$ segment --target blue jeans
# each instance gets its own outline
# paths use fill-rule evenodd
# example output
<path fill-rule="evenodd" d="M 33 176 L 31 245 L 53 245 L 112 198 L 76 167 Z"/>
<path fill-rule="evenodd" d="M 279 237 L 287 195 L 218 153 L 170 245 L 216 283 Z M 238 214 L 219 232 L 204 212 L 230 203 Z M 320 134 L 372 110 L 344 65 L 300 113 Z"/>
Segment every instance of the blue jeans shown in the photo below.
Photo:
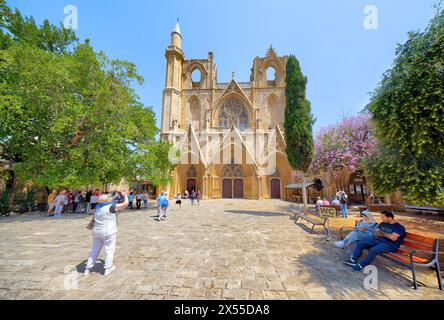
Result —
<path fill-rule="evenodd" d="M 347 204 L 342 204 L 341 202 L 340 206 L 342 211 L 342 216 L 343 218 L 347 218 Z"/>
<path fill-rule="evenodd" d="M 364 249 L 369 249 L 366 257 L 358 262 L 363 268 L 367 266 L 372 263 L 376 256 L 383 253 L 392 252 L 397 252 L 398 248 L 376 239 L 368 239 L 366 240 L 362 240 L 358 241 L 357 245 L 354 251 L 352 259 L 355 261 L 358 261 Z"/>

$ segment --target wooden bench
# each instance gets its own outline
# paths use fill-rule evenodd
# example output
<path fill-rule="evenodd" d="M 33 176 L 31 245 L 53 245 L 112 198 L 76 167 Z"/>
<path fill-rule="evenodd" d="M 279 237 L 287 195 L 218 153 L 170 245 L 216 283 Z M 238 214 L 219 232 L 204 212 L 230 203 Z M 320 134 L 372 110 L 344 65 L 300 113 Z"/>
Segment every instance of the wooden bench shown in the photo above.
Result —
<path fill-rule="evenodd" d="M 288 208 L 287 209 L 287 213 L 291 215 L 290 219 L 293 220 L 295 220 L 298 213 L 302 212 L 303 206 L 304 205 L 300 205 L 290 204 Z"/>
<path fill-rule="evenodd" d="M 415 267 L 428 268 L 434 268 L 436 271 L 439 289 L 442 290 L 442 282 L 438 257 L 439 251 L 439 240 L 421 235 L 415 234 L 407 231 L 404 240 L 398 252 L 381 254 L 381 256 L 404 267 L 412 269 L 413 287 L 415 290 L 418 287 Z M 340 232 L 342 240 L 345 237 L 345 230 L 350 228 L 341 228 Z M 423 253 L 419 255 L 418 253 Z"/>
<path fill-rule="evenodd" d="M 328 218 L 322 218 L 316 214 L 315 213 L 305 212 L 305 213 L 301 211 L 295 215 L 295 223 L 297 223 L 299 219 L 300 219 L 304 220 L 312 225 L 311 231 L 314 232 L 315 225 L 316 226 L 323 226 L 327 233 L 328 235 L 328 230 L 326 226 L 326 225 Z"/>
<path fill-rule="evenodd" d="M 342 212 L 342 210 L 340 206 L 336 205 L 322 205 L 319 207 L 334 208 L 336 211 L 336 216 L 340 216 Z"/>

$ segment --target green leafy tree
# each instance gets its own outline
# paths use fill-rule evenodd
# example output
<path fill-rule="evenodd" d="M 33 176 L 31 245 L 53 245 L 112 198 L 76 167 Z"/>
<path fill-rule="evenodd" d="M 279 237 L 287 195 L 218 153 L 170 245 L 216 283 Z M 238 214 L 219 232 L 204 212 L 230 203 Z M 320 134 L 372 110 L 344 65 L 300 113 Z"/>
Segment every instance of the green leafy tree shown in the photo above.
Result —
<path fill-rule="evenodd" d="M 78 44 L 74 34 L 45 22 L 38 28 L 32 18 L 23 18 L 17 10 L 2 22 L 3 35 L 9 36 L 8 45 L 0 53 L 0 158 L 12 164 L 16 176 L 23 181 L 30 181 L 34 184 L 51 188 L 64 187 L 74 188 L 91 184 L 98 185 L 120 182 L 122 178 L 131 179 L 140 176 L 157 179 L 163 175 L 159 168 L 166 168 L 168 163 L 157 164 L 153 154 L 163 152 L 155 138 L 158 130 L 152 108 L 144 107 L 132 87 L 134 81 L 142 85 L 143 79 L 137 72 L 135 65 L 127 61 L 109 59 L 103 52 L 96 53 L 87 40 L 84 44 Z"/>
<path fill-rule="evenodd" d="M 437 12 L 426 29 L 422 32 L 410 32 L 407 42 L 397 47 L 395 60 L 392 68 L 385 73 L 379 86 L 373 93 L 371 101 L 367 108 L 373 115 L 377 137 L 380 142 L 376 155 L 370 158 L 365 164 L 366 172 L 376 192 L 384 194 L 400 190 L 405 198 L 419 204 L 444 205 L 444 47 L 444 12 L 441 8 L 437 8 Z"/>
<path fill-rule="evenodd" d="M 314 144 L 312 130 L 313 125 L 315 121 L 311 113 L 311 104 L 306 98 L 306 85 L 308 80 L 302 73 L 299 62 L 294 55 L 290 55 L 287 63 L 286 72 L 286 99 L 285 120 L 284 124 L 286 144 L 287 144 L 286 151 L 290 165 L 295 169 L 303 173 L 307 171 L 311 163 L 313 156 Z M 307 200 L 305 187 L 303 185 L 304 205 L 307 205 Z M 302 175 L 303 184 L 305 184 L 304 178 Z"/>

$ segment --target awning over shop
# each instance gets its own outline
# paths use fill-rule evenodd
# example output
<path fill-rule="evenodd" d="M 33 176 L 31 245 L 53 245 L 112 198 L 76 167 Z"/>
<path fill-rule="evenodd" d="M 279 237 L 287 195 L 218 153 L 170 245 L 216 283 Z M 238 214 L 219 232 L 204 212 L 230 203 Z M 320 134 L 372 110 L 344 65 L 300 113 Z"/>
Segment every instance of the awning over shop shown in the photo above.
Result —
<path fill-rule="evenodd" d="M 285 187 L 287 189 L 302 189 L 302 183 L 299 183 L 295 184 L 291 184 Z M 314 185 L 316 183 L 312 182 L 310 182 L 305 184 L 305 187 L 308 188 Z"/>

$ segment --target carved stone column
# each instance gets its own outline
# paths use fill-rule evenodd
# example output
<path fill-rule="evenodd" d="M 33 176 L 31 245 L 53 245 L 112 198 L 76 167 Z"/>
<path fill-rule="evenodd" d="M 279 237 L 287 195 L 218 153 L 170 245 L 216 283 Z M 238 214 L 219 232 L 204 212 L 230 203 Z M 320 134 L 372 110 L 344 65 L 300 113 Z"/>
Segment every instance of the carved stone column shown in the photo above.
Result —
<path fill-rule="evenodd" d="M 258 197 L 256 197 L 260 200 L 263 199 L 263 195 L 262 192 L 263 194 L 262 181 L 262 177 L 259 175 L 256 176 L 256 177 L 258 185 Z"/>
<path fill-rule="evenodd" d="M 205 174 L 203 177 L 203 178 L 202 195 L 203 199 L 208 199 L 208 192 L 209 188 L 208 187 L 208 178 Z"/>

